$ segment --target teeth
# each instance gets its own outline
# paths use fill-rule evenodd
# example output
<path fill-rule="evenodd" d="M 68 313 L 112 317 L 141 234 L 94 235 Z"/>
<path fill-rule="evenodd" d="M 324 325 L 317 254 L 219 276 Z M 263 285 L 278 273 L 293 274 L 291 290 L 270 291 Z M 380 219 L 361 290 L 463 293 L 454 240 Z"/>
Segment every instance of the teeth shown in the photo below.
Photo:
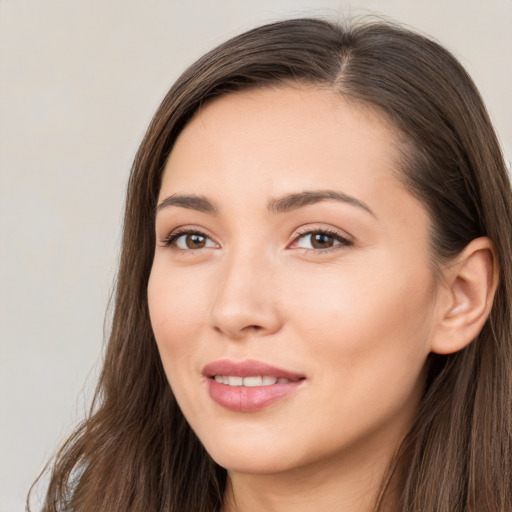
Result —
<path fill-rule="evenodd" d="M 233 376 L 229 376 L 215 375 L 214 378 L 216 382 L 235 387 L 242 387 L 240 386 L 248 387 L 267 386 L 272 385 L 278 383 L 287 383 L 291 380 L 284 378 L 278 378 L 270 376 L 251 376 L 245 377 Z"/>
<path fill-rule="evenodd" d="M 258 376 L 254 376 L 256 377 L 245 377 L 243 380 L 243 385 L 247 387 L 252 387 L 261 386 L 262 384 L 262 377 Z"/>
<path fill-rule="evenodd" d="M 229 376 L 228 379 L 228 385 L 230 386 L 239 387 L 243 385 L 243 377 L 233 376 Z"/>

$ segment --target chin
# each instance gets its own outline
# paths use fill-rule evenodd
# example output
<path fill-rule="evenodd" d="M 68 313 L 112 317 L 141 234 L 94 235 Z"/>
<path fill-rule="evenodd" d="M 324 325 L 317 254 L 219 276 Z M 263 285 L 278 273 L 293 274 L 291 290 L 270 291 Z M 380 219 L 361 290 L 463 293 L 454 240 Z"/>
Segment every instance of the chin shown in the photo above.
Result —
<path fill-rule="evenodd" d="M 262 453 L 247 453 L 237 456 L 223 453 L 216 456 L 210 453 L 214 461 L 229 472 L 234 473 L 258 475 L 274 474 L 284 472 L 290 469 L 290 456 L 279 456 L 275 454 L 262 455 Z"/>
<path fill-rule="evenodd" d="M 209 439 L 202 443 L 206 450 L 215 462 L 230 472 L 234 472 L 248 474 L 268 474 L 281 472 L 290 469 L 294 465 L 294 458 L 289 455 L 297 452 L 296 447 L 290 447 L 288 443 L 276 441 L 243 438 L 226 435 L 225 438 Z"/>

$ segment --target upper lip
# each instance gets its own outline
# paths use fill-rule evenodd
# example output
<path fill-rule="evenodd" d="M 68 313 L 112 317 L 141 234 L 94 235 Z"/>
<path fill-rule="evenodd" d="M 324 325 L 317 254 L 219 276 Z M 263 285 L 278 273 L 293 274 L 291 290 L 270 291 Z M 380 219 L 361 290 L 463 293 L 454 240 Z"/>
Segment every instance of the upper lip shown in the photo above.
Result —
<path fill-rule="evenodd" d="M 260 361 L 254 360 L 235 361 L 227 360 L 219 360 L 208 364 L 204 367 L 202 373 L 208 377 L 214 377 L 215 375 L 244 377 L 255 376 L 269 376 L 279 378 L 284 378 L 290 380 L 296 380 L 305 379 L 304 375 L 268 364 Z"/>

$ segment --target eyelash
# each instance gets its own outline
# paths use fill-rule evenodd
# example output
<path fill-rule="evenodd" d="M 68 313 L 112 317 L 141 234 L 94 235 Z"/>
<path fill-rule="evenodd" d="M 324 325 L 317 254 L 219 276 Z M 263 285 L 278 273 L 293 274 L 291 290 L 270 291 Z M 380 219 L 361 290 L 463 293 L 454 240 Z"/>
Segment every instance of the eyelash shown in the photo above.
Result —
<path fill-rule="evenodd" d="M 289 246 L 295 244 L 302 238 L 308 235 L 324 235 L 332 238 L 340 244 L 338 244 L 328 248 L 319 249 L 313 248 L 301 248 L 307 253 L 314 252 L 312 253 L 320 254 L 332 252 L 341 248 L 353 246 L 353 242 L 340 234 L 339 232 L 324 228 L 319 228 L 315 229 L 305 229 L 296 235 Z M 187 228 L 180 228 L 170 234 L 162 240 L 162 246 L 172 248 L 174 250 L 184 252 L 193 252 L 199 249 L 182 249 L 173 244 L 182 236 L 187 235 L 196 235 L 212 240 L 209 236 L 200 230 Z"/>

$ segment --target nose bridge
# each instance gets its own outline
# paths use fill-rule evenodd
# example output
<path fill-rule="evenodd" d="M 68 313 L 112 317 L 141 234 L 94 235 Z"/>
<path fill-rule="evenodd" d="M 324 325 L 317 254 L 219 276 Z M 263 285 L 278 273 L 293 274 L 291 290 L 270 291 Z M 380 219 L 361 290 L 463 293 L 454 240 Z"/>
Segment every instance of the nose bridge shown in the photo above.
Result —
<path fill-rule="evenodd" d="M 280 317 L 275 298 L 274 282 L 275 264 L 270 256 L 260 247 L 258 251 L 250 244 L 241 244 L 226 255 L 218 288 L 212 308 L 212 324 L 215 329 L 232 338 L 239 338 L 249 333 L 256 333 L 260 335 L 273 333 L 279 329 Z"/>

